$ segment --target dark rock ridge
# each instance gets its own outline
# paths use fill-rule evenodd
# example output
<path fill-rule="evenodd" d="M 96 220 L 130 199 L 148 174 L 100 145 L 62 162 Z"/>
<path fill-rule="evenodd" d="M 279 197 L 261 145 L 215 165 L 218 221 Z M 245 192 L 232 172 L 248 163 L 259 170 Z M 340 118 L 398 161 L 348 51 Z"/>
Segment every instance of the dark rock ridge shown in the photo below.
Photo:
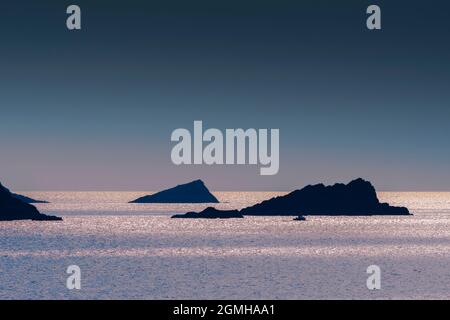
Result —
<path fill-rule="evenodd" d="M 338 183 L 332 186 L 326 186 L 322 184 L 310 185 L 302 189 L 294 191 L 284 196 L 276 197 L 262 202 L 253 206 L 245 208 L 240 211 L 243 215 L 329 215 L 335 216 L 342 215 L 358 216 L 375 215 L 410 215 L 408 209 L 404 207 L 393 207 L 386 203 L 380 203 L 377 197 L 375 189 L 370 182 L 359 178 L 347 184 Z"/>
<path fill-rule="evenodd" d="M 243 217 L 242 213 L 241 215 L 238 210 L 218 210 L 212 207 L 209 207 L 198 213 L 196 212 L 189 212 L 185 214 L 175 215 L 171 217 L 174 218 L 197 218 L 216 219 L 221 218 L 219 219 L 238 218 L 243 218 Z"/>
<path fill-rule="evenodd" d="M 31 204 L 36 203 L 49 203 L 46 201 L 38 200 L 34 199 L 21 195 L 13 193 L 12 192 L 12 196 L 22 201 L 23 202 Z"/>
<path fill-rule="evenodd" d="M 62 218 L 42 214 L 32 205 L 22 201 L 16 197 L 6 188 L 0 183 L 0 221 L 23 220 L 35 220 L 39 221 L 52 220 L 62 220 Z"/>
<path fill-rule="evenodd" d="M 326 186 L 322 184 L 310 185 L 302 189 L 294 191 L 284 196 L 275 197 L 252 206 L 240 210 L 239 213 L 243 215 L 266 216 L 303 216 L 314 215 L 331 216 L 359 216 L 382 215 L 410 215 L 409 210 L 404 207 L 395 207 L 385 203 L 380 203 L 377 197 L 375 189 L 370 182 L 359 178 L 347 184 L 343 184 L 339 183 L 332 186 Z M 214 209 L 217 216 L 222 211 Z M 195 213 L 189 213 L 190 217 L 195 217 Z"/>
<path fill-rule="evenodd" d="M 145 196 L 132 201 L 129 203 L 220 203 L 217 199 L 206 187 L 202 180 L 196 180 L 189 183 L 179 185 L 175 187 L 156 193 L 152 195 Z"/>

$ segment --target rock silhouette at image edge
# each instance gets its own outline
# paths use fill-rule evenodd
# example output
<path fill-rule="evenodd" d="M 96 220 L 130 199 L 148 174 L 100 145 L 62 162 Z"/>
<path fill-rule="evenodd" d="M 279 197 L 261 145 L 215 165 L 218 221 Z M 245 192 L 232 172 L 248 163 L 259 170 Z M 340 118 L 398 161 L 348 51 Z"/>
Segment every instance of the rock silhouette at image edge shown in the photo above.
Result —
<path fill-rule="evenodd" d="M 49 202 L 41 200 L 37 200 L 23 195 L 12 193 L 13 197 L 14 197 L 22 201 L 23 202 L 30 204 L 41 203 L 49 203 Z"/>
<path fill-rule="evenodd" d="M 62 220 L 62 218 L 42 214 L 32 205 L 28 203 L 24 202 L 19 199 L 12 193 L 0 183 L 0 221 L 24 220 L 47 221 L 55 221 Z"/>

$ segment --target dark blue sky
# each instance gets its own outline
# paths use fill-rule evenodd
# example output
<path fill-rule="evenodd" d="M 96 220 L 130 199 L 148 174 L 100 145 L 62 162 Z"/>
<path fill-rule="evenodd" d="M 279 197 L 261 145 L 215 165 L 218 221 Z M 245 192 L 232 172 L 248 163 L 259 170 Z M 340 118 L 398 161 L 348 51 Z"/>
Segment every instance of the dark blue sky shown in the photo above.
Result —
<path fill-rule="evenodd" d="M 201 177 L 212 190 L 289 190 L 309 183 L 346 181 L 359 176 L 372 180 L 379 190 L 450 190 L 450 41 L 450 5 L 445 1 L 232 1 L 120 1 L 28 1 L 18 0 L 0 3 L 0 181 L 17 190 L 153 190 Z M 170 133 L 177 128 L 192 128 L 193 120 L 203 120 L 204 126 L 218 128 L 280 128 L 280 170 L 277 176 L 260 176 L 258 166 L 174 166 L 170 159 Z M 382 8 L 382 31 L 370 31 L 365 28 L 366 7 L 376 3 Z M 65 9 L 70 4 L 78 4 L 82 10 L 82 31 L 67 31 Z"/>

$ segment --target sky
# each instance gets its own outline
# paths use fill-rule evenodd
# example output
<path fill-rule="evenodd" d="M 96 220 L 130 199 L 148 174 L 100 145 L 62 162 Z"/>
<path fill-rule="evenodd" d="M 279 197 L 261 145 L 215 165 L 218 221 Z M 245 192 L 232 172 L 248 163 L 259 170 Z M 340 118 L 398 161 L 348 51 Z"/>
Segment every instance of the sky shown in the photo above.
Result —
<path fill-rule="evenodd" d="M 200 178 L 213 190 L 258 190 L 289 191 L 313 183 L 347 182 L 359 176 L 372 181 L 379 191 L 450 191 L 450 40 L 450 4 L 446 1 L 308 1 L 166 0 L 144 1 L 16 1 L 0 2 L 0 182 L 15 190 L 62 190 L 156 190 Z M 280 132 L 280 170 L 276 176 L 260 176 L 258 166 L 175 166 L 170 160 L 172 131 L 178 128 L 193 130 L 193 120 L 202 120 L 204 128 L 278 128 Z M 80 5 L 82 14 L 82 30 L 70 31 L 66 28 L 66 7 L 71 4 Z M 366 7 L 374 3 L 381 7 L 382 30 L 371 31 L 366 28 Z"/>

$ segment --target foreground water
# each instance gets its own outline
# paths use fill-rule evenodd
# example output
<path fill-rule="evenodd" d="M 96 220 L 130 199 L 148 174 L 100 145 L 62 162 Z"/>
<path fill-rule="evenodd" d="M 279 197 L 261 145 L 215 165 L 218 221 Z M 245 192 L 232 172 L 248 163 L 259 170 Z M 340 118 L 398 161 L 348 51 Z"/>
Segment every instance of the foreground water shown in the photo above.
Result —
<path fill-rule="evenodd" d="M 52 204 L 38 204 L 39 209 L 45 213 L 63 216 L 64 222 L 0 222 L 0 299 L 226 299 L 377 299 L 381 298 L 400 299 L 416 298 L 435 299 L 450 299 L 450 193 L 379 193 L 380 199 L 395 205 L 407 205 L 415 215 L 408 217 L 308 217 L 305 222 L 292 221 L 292 217 L 248 217 L 244 219 L 208 220 L 170 219 L 170 214 L 202 209 L 204 205 L 168 205 L 126 204 L 130 200 L 147 193 L 121 192 L 49 192 L 26 194 L 33 197 L 49 200 Z M 216 205 L 221 208 L 240 208 L 281 193 L 221 192 L 215 194 L 223 203 Z M 69 265 L 78 265 L 82 271 L 82 289 L 70 291 L 66 287 L 66 270 Z M 367 267 L 374 264 L 381 268 L 381 290 L 369 291 L 366 286 Z"/>

